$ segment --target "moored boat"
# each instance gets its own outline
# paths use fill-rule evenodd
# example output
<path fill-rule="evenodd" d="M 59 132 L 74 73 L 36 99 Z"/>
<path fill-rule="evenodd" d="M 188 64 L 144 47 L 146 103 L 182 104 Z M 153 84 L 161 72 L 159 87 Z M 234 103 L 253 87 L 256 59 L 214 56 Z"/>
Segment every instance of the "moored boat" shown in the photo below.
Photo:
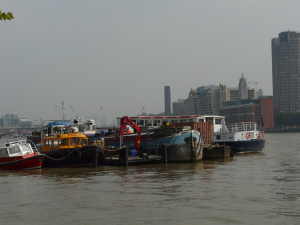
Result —
<path fill-rule="evenodd" d="M 264 149 L 265 143 L 264 132 L 258 129 L 256 122 L 243 122 L 239 123 L 232 124 L 229 128 L 223 127 L 215 136 L 215 143 L 224 144 L 230 146 L 233 153 L 241 153 L 260 152 Z"/>
<path fill-rule="evenodd" d="M 69 121 L 55 121 L 50 123 L 41 131 L 41 141 L 39 146 L 41 153 L 45 154 L 45 158 L 44 163 L 45 167 L 52 167 L 72 165 L 77 166 L 81 165 L 85 165 L 95 163 L 95 158 L 96 152 L 99 153 L 99 145 L 95 142 L 89 139 L 87 135 L 81 130 L 78 123 L 73 123 Z"/>
<path fill-rule="evenodd" d="M 37 169 L 42 167 L 43 161 L 43 155 L 40 154 L 37 150 L 34 145 L 30 144 L 26 139 L 22 138 L 15 138 L 17 139 L 12 139 L 2 140 L 2 143 L 0 147 L 0 169 L 12 170 L 33 169 Z"/>
<path fill-rule="evenodd" d="M 160 143 L 160 151 L 164 161 L 171 162 L 192 162 L 202 160 L 203 156 L 203 141 L 199 132 L 195 130 L 187 130 L 183 129 L 183 130 L 177 132 L 167 137 L 158 138 L 157 140 L 153 140 Z"/>

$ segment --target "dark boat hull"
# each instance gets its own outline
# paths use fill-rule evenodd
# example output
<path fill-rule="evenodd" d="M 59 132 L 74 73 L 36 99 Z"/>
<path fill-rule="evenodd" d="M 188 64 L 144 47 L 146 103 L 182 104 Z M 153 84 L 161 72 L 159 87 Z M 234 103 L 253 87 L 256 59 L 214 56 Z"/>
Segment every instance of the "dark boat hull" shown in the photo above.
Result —
<path fill-rule="evenodd" d="M 260 152 L 262 151 L 265 145 L 265 140 L 263 139 L 255 139 L 255 140 L 237 141 L 231 141 L 221 143 L 224 144 L 230 147 L 233 153 L 245 153 Z"/>
<path fill-rule="evenodd" d="M 95 163 L 101 163 L 102 159 L 101 157 L 102 155 L 99 148 L 98 148 L 94 146 L 86 146 L 88 147 L 78 148 L 73 148 L 62 150 L 54 150 L 46 152 L 42 152 L 45 156 L 44 163 L 43 167 L 55 167 L 74 166 L 91 165 L 95 165 Z"/>
<path fill-rule="evenodd" d="M 38 169 L 42 167 L 43 161 L 43 156 L 37 153 L 32 153 L 34 154 L 26 155 L 28 156 L 14 157 L 2 159 L 0 161 L 0 169 L 9 170 L 14 170 L 33 169 Z"/>
<path fill-rule="evenodd" d="M 163 160 L 169 162 L 193 162 L 197 161 L 202 160 L 202 152 L 203 150 L 201 146 L 198 146 L 198 148 L 194 148 L 189 144 L 182 144 L 178 145 L 174 144 L 172 145 L 168 145 L 164 147 L 160 148 L 161 153 L 162 157 Z"/>

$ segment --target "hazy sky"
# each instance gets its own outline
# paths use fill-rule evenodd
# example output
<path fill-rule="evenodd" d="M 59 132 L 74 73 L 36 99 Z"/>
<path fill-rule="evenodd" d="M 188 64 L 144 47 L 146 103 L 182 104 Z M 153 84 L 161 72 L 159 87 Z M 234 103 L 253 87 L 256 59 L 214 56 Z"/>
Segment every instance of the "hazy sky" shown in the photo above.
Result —
<path fill-rule="evenodd" d="M 241 73 L 244 72 L 249 81 L 257 81 L 266 94 L 272 94 L 271 75 L 271 38 L 286 30 L 300 30 L 300 1 L 294 0 L 149 0 L 25 0 L 1 0 L 0 7 L 5 11 L 12 11 L 17 19 L 13 21 L 0 23 L 0 66 L 1 70 L 0 95 L 0 112 L 20 112 L 31 117 L 49 119 L 58 117 L 56 106 L 64 99 L 68 115 L 72 114 L 71 105 L 74 112 L 89 117 L 105 117 L 110 121 L 115 115 L 133 114 L 141 112 L 143 106 L 147 112 L 163 112 L 163 85 L 168 84 L 172 86 L 172 100 L 186 97 L 190 88 L 194 88 L 201 85 L 223 83 L 232 86 L 236 85 Z"/>

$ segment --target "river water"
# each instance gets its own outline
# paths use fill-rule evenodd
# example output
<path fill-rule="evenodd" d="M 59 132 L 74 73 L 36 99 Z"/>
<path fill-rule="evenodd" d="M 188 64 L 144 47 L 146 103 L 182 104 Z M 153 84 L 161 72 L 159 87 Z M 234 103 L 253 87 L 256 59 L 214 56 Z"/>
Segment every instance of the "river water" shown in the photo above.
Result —
<path fill-rule="evenodd" d="M 109 167 L 94 169 L 71 168 L 67 169 L 49 169 L 26 172 L 0 172 L 0 225 L 58 225 L 62 224 L 83 225 L 103 224 L 108 225 L 141 225 L 145 224 L 166 225 L 196 225 L 253 224 L 292 225 L 300 224 L 300 133 L 270 134 L 266 135 L 267 143 L 263 153 L 236 156 L 233 160 L 225 162 L 210 162 L 190 164 L 150 165 L 125 168 Z"/>

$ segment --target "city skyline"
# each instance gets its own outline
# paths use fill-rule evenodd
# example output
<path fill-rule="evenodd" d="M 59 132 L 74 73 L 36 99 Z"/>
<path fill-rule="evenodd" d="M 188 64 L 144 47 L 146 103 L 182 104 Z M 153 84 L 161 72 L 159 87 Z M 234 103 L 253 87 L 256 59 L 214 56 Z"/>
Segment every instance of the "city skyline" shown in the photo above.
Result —
<path fill-rule="evenodd" d="M 291 7 L 287 4 L 278 2 L 271 5 L 266 1 L 246 1 L 241 4 L 235 1 L 226 3 L 177 1 L 165 3 L 140 1 L 130 5 L 120 2 L 90 1 L 86 3 L 75 0 L 71 6 L 65 2 L 47 1 L 42 2 L 30 1 L 24 3 L 5 0 L 0 7 L 15 14 L 16 20 L 0 24 L 4 35 L 0 37 L 1 57 L 1 77 L 0 92 L 1 112 L 19 112 L 34 118 L 57 118 L 56 105 L 63 101 L 78 114 L 92 117 L 101 113 L 110 121 L 117 116 L 124 114 L 137 114 L 143 110 L 155 113 L 163 112 L 163 85 L 172 86 L 172 99 L 183 98 L 191 87 L 221 82 L 228 86 L 236 82 L 243 71 L 250 81 L 259 82 L 266 95 L 272 94 L 271 50 L 270 39 L 284 30 L 299 30 L 297 7 Z M 276 19 L 282 9 L 289 10 L 289 15 L 284 18 Z M 80 12 L 90 12 L 79 18 Z M 55 12 L 56 17 L 50 13 Z"/>

